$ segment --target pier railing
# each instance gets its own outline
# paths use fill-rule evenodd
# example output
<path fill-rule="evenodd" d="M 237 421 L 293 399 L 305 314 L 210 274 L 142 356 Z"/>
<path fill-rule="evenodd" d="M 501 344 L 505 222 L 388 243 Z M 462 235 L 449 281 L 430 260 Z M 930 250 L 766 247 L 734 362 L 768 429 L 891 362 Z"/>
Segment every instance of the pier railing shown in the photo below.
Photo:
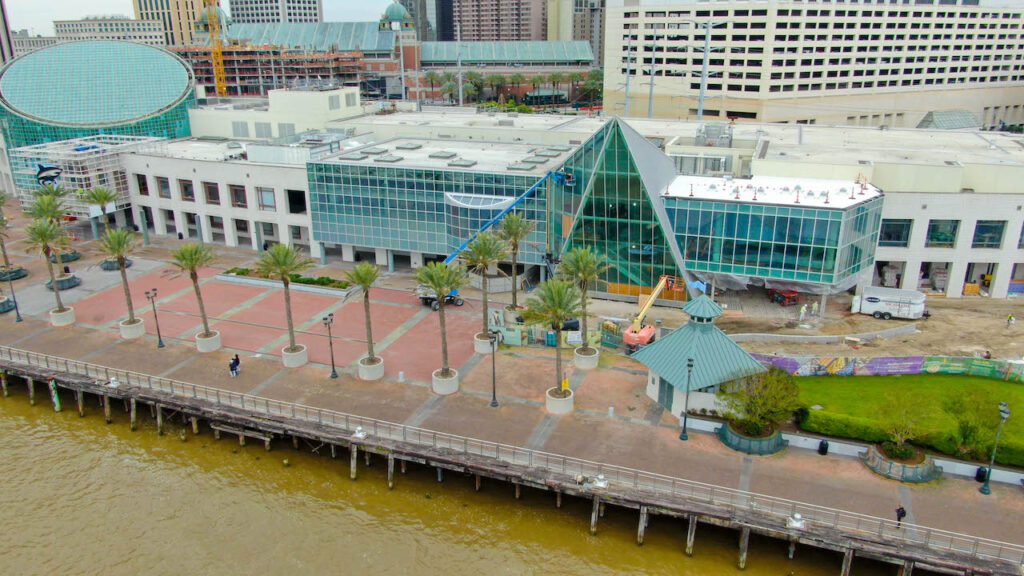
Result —
<path fill-rule="evenodd" d="M 132 386 L 204 401 L 269 416 L 278 416 L 333 427 L 346 432 L 354 432 L 358 426 L 369 436 L 493 459 L 510 464 L 543 469 L 572 477 L 581 476 L 593 478 L 601 473 L 612 485 L 655 494 L 667 498 L 676 498 L 777 517 L 781 524 L 798 513 L 803 517 L 805 531 L 815 527 L 835 529 L 855 537 L 859 535 L 907 545 L 920 545 L 934 549 L 1024 564 L 1024 546 L 905 523 L 901 527 L 891 520 L 638 470 L 445 433 L 298 404 L 280 401 L 38 353 L 0 346 L 0 360 L 91 378 L 103 383 L 117 381 L 119 386 Z"/>

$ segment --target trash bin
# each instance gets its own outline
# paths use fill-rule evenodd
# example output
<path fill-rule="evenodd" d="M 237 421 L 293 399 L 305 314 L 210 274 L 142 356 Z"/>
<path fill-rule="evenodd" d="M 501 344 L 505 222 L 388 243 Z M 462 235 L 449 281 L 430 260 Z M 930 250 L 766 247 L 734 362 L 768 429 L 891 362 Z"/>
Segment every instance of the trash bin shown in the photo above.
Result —
<path fill-rule="evenodd" d="M 987 467 L 981 466 L 976 471 L 975 478 L 976 482 L 982 483 L 985 482 L 987 473 Z"/>
<path fill-rule="evenodd" d="M 557 335 L 555 331 L 547 331 L 546 334 L 545 344 L 551 347 L 555 347 L 557 344 Z"/>
<path fill-rule="evenodd" d="M 184 238 L 183 233 L 179 232 L 178 231 L 177 236 L 179 240 L 183 240 Z"/>
<path fill-rule="evenodd" d="M 818 453 L 823 456 L 828 454 L 829 446 L 829 442 L 826 440 L 820 440 L 818 448 Z"/>

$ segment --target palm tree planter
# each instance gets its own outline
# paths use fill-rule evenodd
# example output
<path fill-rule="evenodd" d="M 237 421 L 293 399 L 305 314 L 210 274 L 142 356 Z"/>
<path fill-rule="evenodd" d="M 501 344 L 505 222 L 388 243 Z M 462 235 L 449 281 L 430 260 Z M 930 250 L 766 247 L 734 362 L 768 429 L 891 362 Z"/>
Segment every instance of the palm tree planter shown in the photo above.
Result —
<path fill-rule="evenodd" d="M 494 234 L 489 232 L 484 232 L 471 242 L 462 255 L 468 269 L 478 274 L 481 280 L 482 302 L 482 330 L 474 335 L 474 351 L 479 354 L 487 354 L 493 352 L 488 323 L 489 316 L 488 293 L 488 270 L 497 264 L 507 256 L 507 248 L 504 241 Z"/>
<path fill-rule="evenodd" d="M 214 260 L 214 255 L 210 248 L 204 245 L 189 242 L 171 253 L 172 263 L 177 267 L 188 274 L 192 282 L 204 330 L 195 336 L 197 350 L 203 353 L 217 351 L 221 346 L 221 336 L 219 332 L 210 330 L 209 324 L 198 280 L 198 269 L 208 265 Z"/>
<path fill-rule="evenodd" d="M 8 298 L 4 295 L 0 294 L 0 314 L 6 313 L 14 310 L 15 306 L 14 302 Z"/>
<path fill-rule="evenodd" d="M 453 292 L 465 285 L 467 281 L 466 270 L 461 266 L 450 267 L 440 262 L 431 262 L 425 266 L 418 268 L 416 272 L 417 281 L 431 289 L 436 295 L 438 306 L 440 329 L 442 361 L 442 367 L 432 373 L 432 392 L 441 395 L 447 395 L 457 392 L 459 387 L 458 372 L 449 366 L 448 355 L 445 313 L 447 297 Z"/>
<path fill-rule="evenodd" d="M 508 245 L 511 257 L 512 275 L 512 303 L 505 308 L 505 318 L 506 324 L 517 323 L 519 314 L 518 295 L 518 259 L 521 249 L 529 236 L 535 230 L 535 224 L 527 219 L 519 212 L 509 214 L 503 218 L 498 234 Z"/>
<path fill-rule="evenodd" d="M 361 380 L 368 381 L 380 380 L 384 374 L 384 359 L 374 354 L 374 342 L 372 332 L 370 300 L 369 290 L 379 277 L 379 269 L 374 265 L 368 262 L 362 262 L 345 274 L 348 281 L 362 289 L 363 293 L 364 314 L 367 339 L 368 352 L 366 357 L 360 359 L 358 363 L 358 375 Z"/>
<path fill-rule="evenodd" d="M 61 263 L 67 263 L 76 261 L 80 259 L 82 254 L 75 250 L 71 250 L 67 252 L 63 252 L 59 254 L 51 254 L 50 259 L 50 263 L 57 263 L 59 258 Z"/>
<path fill-rule="evenodd" d="M 121 265 L 116 260 L 104 259 L 100 264 L 101 269 L 105 271 L 116 271 L 121 269 Z M 131 267 L 133 263 L 132 260 L 126 258 L 123 265 L 126 269 Z"/>
<path fill-rule="evenodd" d="M 119 270 L 127 308 L 128 317 L 119 323 L 119 329 L 121 337 L 127 340 L 141 338 L 145 333 L 145 326 L 142 318 L 136 318 L 126 271 L 127 255 L 131 253 L 135 245 L 135 240 L 132 233 L 127 230 L 112 230 L 108 228 L 100 240 L 100 248 L 110 261 L 117 265 Z"/>
<path fill-rule="evenodd" d="M 528 300 L 524 316 L 528 324 L 548 327 L 556 333 L 555 347 L 556 355 L 556 386 L 546 390 L 545 405 L 549 413 L 559 415 L 571 413 L 574 408 L 574 396 L 571 389 L 563 385 L 563 373 L 561 351 L 561 341 L 562 329 L 566 321 L 576 317 L 581 311 L 581 296 L 578 289 L 573 283 L 559 279 L 552 279 L 541 283 L 537 288 L 534 296 Z"/>
<path fill-rule="evenodd" d="M 290 368 L 296 368 L 308 363 L 308 347 L 296 343 L 291 307 L 290 292 L 289 288 L 292 275 L 300 273 L 311 268 L 315 265 L 315 261 L 300 254 L 295 248 L 282 244 L 276 244 L 262 254 L 255 268 L 259 273 L 271 279 L 276 279 L 282 281 L 287 324 L 289 337 L 289 345 L 281 349 L 282 360 L 285 367 Z"/>
<path fill-rule="evenodd" d="M 599 363 L 599 349 L 590 346 L 588 326 L 587 301 L 587 293 L 590 287 L 596 283 L 609 266 L 604 256 L 596 253 L 588 248 L 575 248 L 566 253 L 560 266 L 560 272 L 577 286 L 580 292 L 582 300 L 581 313 L 582 345 L 574 350 L 574 363 L 577 368 L 584 369 L 595 369 Z"/>
<path fill-rule="evenodd" d="M 26 277 L 29 272 L 24 268 L 12 265 L 6 247 L 6 242 L 8 238 L 8 234 L 9 224 L 6 218 L 0 213 L 0 256 L 2 256 L 2 264 L 0 264 L 0 281 L 4 282 L 11 281 Z M 7 197 L 0 191 L 0 207 L 6 201 Z"/>
<path fill-rule="evenodd" d="M 68 239 L 65 231 L 57 222 L 50 220 L 35 220 L 26 227 L 26 243 L 30 249 L 43 257 L 46 263 L 50 279 L 48 286 L 53 286 L 56 307 L 49 312 L 51 324 L 56 327 L 71 325 L 75 323 L 75 314 L 73 308 L 64 306 L 63 302 L 60 296 L 61 284 L 55 275 L 53 263 L 50 259 L 50 255 L 59 254 L 61 249 L 67 247 Z"/>

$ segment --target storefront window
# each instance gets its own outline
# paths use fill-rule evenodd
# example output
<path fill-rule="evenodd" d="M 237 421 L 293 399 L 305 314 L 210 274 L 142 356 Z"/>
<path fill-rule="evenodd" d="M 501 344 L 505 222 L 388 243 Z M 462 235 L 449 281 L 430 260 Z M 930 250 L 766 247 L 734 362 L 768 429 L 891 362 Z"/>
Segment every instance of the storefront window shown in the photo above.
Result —
<path fill-rule="evenodd" d="M 882 219 L 879 241 L 879 246 L 888 247 L 908 247 L 912 225 L 912 219 Z"/>
<path fill-rule="evenodd" d="M 1006 225 L 1006 221 L 980 220 L 976 222 L 972 248 L 1000 248 L 1001 246 Z"/>
<path fill-rule="evenodd" d="M 937 248 L 951 248 L 955 246 L 960 220 L 930 220 L 926 240 L 926 247 Z"/>

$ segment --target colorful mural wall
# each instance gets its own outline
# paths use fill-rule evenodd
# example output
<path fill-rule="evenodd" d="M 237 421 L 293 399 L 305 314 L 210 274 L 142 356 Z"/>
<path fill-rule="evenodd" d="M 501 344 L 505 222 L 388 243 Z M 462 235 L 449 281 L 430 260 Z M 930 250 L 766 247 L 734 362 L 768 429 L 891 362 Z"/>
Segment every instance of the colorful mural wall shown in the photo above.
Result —
<path fill-rule="evenodd" d="M 849 357 L 787 357 L 762 354 L 752 354 L 756 359 L 768 367 L 776 367 L 799 376 L 865 376 L 922 374 L 922 373 L 971 375 L 1001 380 L 1024 382 L 1024 362 L 965 357 L 921 356 L 861 358 Z"/>

